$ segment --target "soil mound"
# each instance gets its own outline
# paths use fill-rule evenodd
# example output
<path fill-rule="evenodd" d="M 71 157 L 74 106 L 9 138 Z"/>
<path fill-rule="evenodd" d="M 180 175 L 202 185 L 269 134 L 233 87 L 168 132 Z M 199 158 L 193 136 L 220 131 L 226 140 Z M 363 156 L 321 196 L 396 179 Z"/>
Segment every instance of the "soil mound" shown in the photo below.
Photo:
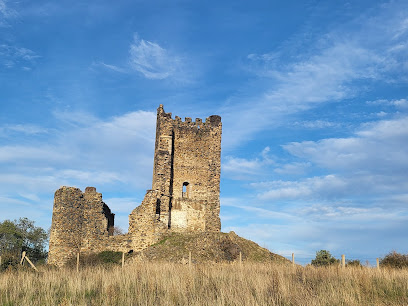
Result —
<path fill-rule="evenodd" d="M 196 263 L 203 262 L 231 262 L 239 260 L 240 252 L 243 261 L 258 262 L 262 262 L 291 263 L 287 259 L 279 255 L 273 253 L 266 249 L 261 247 L 254 242 L 240 237 L 233 232 L 225 233 L 219 232 L 186 234 L 174 233 L 166 236 L 160 241 L 137 254 L 144 257 L 149 260 L 154 260 L 176 262 L 182 262 L 188 259 L 190 250 L 192 254 L 192 261 Z"/>

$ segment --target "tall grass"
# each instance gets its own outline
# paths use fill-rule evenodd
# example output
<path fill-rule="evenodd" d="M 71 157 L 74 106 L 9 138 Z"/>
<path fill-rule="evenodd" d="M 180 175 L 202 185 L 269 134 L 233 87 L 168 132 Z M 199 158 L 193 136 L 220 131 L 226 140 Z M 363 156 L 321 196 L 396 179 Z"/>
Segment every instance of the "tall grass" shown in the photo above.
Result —
<path fill-rule="evenodd" d="M 44 269 L 40 274 L 30 271 L 9 271 L 0 274 L 0 305 L 408 305 L 408 270 L 378 270 L 370 268 L 347 268 L 343 270 L 339 268 L 294 267 L 269 264 L 257 264 L 245 263 L 241 266 L 228 264 L 186 265 L 156 262 L 126 264 L 124 270 L 119 266 L 82 268 L 78 274 L 75 269 Z"/>

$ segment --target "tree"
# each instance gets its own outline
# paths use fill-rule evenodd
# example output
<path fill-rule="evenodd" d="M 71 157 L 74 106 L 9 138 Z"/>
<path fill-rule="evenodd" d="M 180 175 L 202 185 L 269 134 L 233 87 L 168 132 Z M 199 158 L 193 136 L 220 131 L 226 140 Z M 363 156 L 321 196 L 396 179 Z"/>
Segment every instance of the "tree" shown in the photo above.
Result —
<path fill-rule="evenodd" d="M 408 267 L 408 254 L 404 255 L 404 254 L 397 253 L 396 251 L 392 251 L 383 258 L 380 261 L 380 265 L 395 268 L 403 268 Z"/>
<path fill-rule="evenodd" d="M 114 236 L 121 235 L 125 234 L 124 230 L 122 228 L 115 226 L 114 226 L 112 231 Z"/>
<path fill-rule="evenodd" d="M 325 250 L 321 250 L 317 252 L 316 251 L 316 255 L 315 259 L 312 260 L 311 263 L 314 266 L 329 266 L 333 264 L 339 263 L 339 260 L 338 260 L 331 255 L 329 251 Z"/>
<path fill-rule="evenodd" d="M 11 263 L 18 260 L 22 252 L 25 251 L 28 257 L 33 261 L 45 259 L 47 254 L 45 250 L 45 246 L 47 242 L 47 234 L 45 230 L 40 227 L 36 227 L 33 221 L 26 218 L 20 218 L 19 220 L 9 221 L 11 220 L 6 220 L 0 223 L 0 255 L 5 258 L 7 258 L 7 262 Z"/>

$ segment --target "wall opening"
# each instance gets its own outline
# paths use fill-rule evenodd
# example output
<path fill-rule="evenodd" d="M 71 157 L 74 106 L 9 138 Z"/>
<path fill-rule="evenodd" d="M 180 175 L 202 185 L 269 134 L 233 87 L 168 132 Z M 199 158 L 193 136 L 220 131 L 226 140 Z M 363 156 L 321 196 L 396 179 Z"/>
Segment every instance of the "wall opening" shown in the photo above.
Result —
<path fill-rule="evenodd" d="M 161 200 L 159 199 L 157 199 L 156 204 L 156 217 L 160 217 L 160 212 L 161 212 L 160 208 Z"/>
<path fill-rule="evenodd" d="M 188 182 L 184 182 L 183 184 L 182 191 L 182 197 L 184 198 L 188 198 L 189 196 L 189 184 Z"/>
<path fill-rule="evenodd" d="M 114 218 L 115 214 L 111 213 L 111 211 L 109 207 L 104 203 L 103 204 L 103 213 L 105 217 L 107 220 L 107 226 L 106 230 L 108 231 L 108 235 L 110 236 L 114 235 Z"/>

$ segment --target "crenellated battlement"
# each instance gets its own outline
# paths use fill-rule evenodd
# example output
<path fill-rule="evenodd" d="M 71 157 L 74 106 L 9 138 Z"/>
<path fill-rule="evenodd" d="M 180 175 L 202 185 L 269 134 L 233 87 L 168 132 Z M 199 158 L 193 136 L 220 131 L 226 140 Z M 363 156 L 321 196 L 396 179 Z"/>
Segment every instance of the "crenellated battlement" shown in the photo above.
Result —
<path fill-rule="evenodd" d="M 171 120 L 172 125 L 175 127 L 180 127 L 187 128 L 185 127 L 200 129 L 205 129 L 203 130 L 210 129 L 216 127 L 221 127 L 221 117 L 217 115 L 214 115 L 207 117 L 204 122 L 201 118 L 195 118 L 194 122 L 191 117 L 185 117 L 184 122 L 181 117 L 177 116 L 172 120 L 172 113 L 166 113 L 163 108 L 163 105 L 160 105 L 158 109 L 158 120 L 162 120 L 169 121 Z"/>

